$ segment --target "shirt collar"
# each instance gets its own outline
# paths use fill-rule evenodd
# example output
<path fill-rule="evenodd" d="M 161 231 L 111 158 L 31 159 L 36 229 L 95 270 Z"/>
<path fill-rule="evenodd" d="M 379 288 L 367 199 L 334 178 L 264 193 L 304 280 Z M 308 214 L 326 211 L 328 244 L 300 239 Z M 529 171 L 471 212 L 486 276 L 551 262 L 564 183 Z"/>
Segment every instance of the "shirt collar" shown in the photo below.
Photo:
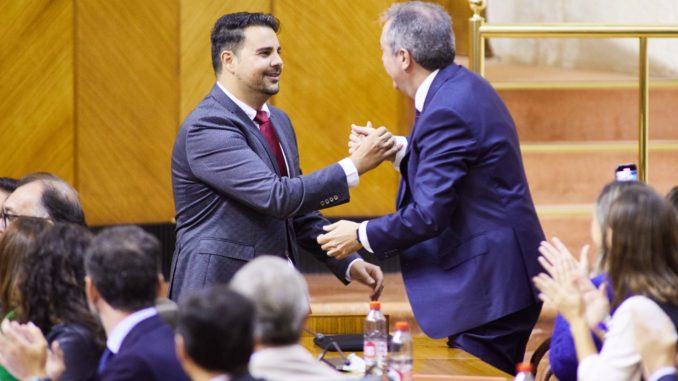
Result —
<path fill-rule="evenodd" d="M 431 85 L 439 71 L 439 69 L 437 69 L 430 74 L 426 78 L 421 84 L 417 90 L 415 94 L 415 109 L 420 112 L 423 110 L 424 104 Z"/>
<path fill-rule="evenodd" d="M 230 381 L 230 377 L 226 374 L 222 374 L 217 376 L 216 376 L 208 380 L 209 381 Z"/>
<path fill-rule="evenodd" d="M 252 120 L 254 120 L 256 116 L 257 110 L 251 107 L 237 98 L 232 94 L 224 87 L 217 81 L 218 86 L 242 111 Z M 270 111 L 266 103 L 262 106 L 262 110 L 270 117 Z"/>
<path fill-rule="evenodd" d="M 112 353 L 117 354 L 119 351 L 122 343 L 131 330 L 142 321 L 147 319 L 157 314 L 155 307 L 150 307 L 137 311 L 126 317 L 117 324 L 111 332 L 107 339 L 106 346 Z"/>

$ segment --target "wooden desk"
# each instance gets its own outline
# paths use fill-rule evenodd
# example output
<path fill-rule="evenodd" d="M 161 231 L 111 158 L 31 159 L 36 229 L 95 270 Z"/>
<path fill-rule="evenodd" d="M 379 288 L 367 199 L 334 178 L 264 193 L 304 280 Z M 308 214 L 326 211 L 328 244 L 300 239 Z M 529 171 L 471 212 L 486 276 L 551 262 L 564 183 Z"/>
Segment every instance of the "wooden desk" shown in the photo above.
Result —
<path fill-rule="evenodd" d="M 422 336 L 417 336 L 413 338 L 414 342 L 414 348 L 413 352 L 414 362 L 414 370 L 416 375 L 450 375 L 490 377 L 486 380 L 512 380 L 513 377 L 493 367 L 470 354 L 458 349 L 454 349 L 448 348 L 444 339 L 437 340 Z M 308 336 L 304 336 L 301 340 L 302 345 L 308 349 L 313 355 L 318 356 L 322 353 L 322 349 L 313 343 L 312 337 Z M 337 358 L 340 356 L 335 352 L 331 352 L 326 355 L 329 358 Z M 361 352 L 356 353 L 362 356 Z"/>

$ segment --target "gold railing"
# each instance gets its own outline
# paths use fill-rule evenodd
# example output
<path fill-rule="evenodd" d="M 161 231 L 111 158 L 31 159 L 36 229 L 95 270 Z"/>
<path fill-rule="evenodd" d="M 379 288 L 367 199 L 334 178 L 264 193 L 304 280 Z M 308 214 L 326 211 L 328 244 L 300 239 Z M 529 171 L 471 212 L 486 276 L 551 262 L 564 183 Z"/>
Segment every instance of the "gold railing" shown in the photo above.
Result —
<path fill-rule="evenodd" d="M 584 24 L 518 24 L 496 25 L 486 24 L 484 18 L 480 14 L 485 7 L 485 0 L 468 0 L 474 14 L 470 19 L 469 69 L 484 77 L 485 39 L 490 37 L 497 38 L 638 38 L 640 51 L 639 60 L 638 83 L 639 83 L 638 158 L 639 180 L 648 181 L 648 150 L 649 128 L 648 114 L 649 110 L 649 77 L 647 43 L 648 38 L 678 38 L 678 25 L 606 25 Z"/>

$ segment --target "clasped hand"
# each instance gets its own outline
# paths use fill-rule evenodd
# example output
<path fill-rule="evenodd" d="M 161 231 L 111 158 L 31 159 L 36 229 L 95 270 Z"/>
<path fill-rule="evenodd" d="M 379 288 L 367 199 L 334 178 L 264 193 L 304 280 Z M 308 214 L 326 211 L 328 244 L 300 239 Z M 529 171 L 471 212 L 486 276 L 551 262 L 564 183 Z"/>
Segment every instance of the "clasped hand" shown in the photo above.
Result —
<path fill-rule="evenodd" d="M 374 168 L 386 159 L 392 161 L 400 148 L 392 134 L 384 126 L 374 129 L 369 121 L 366 126 L 362 126 L 352 125 L 352 131 L 350 135 L 348 144 L 350 157 L 356 166 L 359 174 L 366 172 Z"/>

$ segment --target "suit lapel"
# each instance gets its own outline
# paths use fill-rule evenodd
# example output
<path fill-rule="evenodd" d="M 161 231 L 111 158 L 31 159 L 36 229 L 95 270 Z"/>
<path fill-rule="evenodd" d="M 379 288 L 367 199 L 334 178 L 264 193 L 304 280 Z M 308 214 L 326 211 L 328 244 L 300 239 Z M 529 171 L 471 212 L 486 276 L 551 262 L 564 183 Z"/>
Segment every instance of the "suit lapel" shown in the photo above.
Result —
<path fill-rule="evenodd" d="M 239 107 L 215 84 L 210 94 L 219 103 L 232 113 L 250 133 L 252 135 L 258 140 L 265 153 L 265 158 L 259 150 L 255 150 L 263 160 L 268 157 L 269 165 L 276 174 L 281 175 L 277 167 L 277 162 L 274 155 L 267 142 L 259 130 L 259 129 L 255 122 L 249 118 L 245 112 Z M 270 120 L 281 141 L 279 131 L 273 119 Z M 287 151 L 284 152 L 287 156 Z M 271 110 L 271 116 L 273 114 Z"/>
<path fill-rule="evenodd" d="M 416 118 L 408 142 L 407 148 L 400 165 L 401 175 L 401 179 L 396 201 L 397 208 L 401 207 L 407 192 L 408 183 L 406 180 L 408 177 L 407 168 L 416 134 L 418 125 L 423 118 L 427 110 L 427 106 L 440 88 L 447 80 L 455 75 L 462 68 L 456 64 L 451 64 L 440 70 L 432 82 L 426 97 L 423 108 L 418 118 Z"/>

